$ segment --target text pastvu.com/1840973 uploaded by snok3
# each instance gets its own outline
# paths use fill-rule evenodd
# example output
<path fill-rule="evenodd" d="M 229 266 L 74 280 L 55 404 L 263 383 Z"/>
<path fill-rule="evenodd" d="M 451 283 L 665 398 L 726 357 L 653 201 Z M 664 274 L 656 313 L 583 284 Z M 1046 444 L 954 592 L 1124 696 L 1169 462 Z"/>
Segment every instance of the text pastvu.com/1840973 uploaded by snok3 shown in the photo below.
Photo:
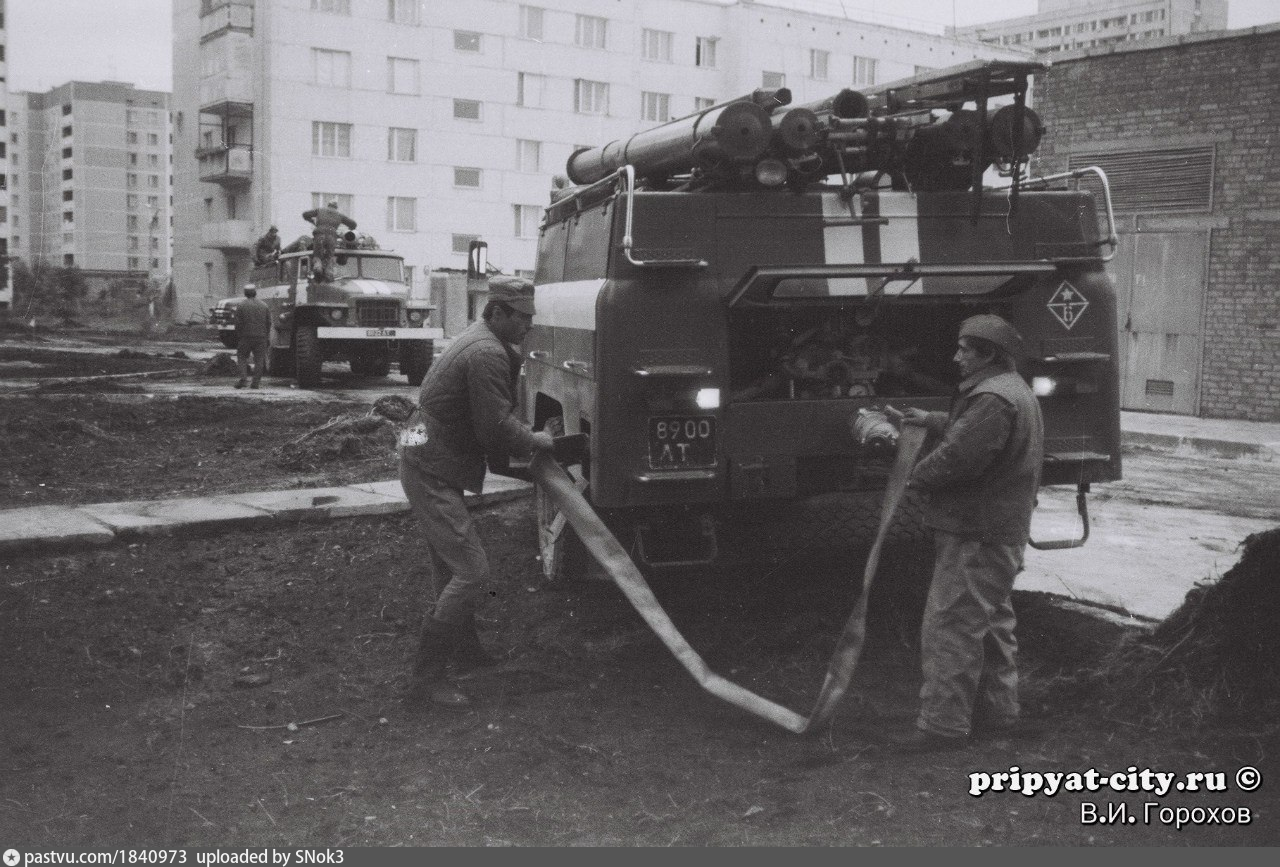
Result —
<path fill-rule="evenodd" d="M 1263 784 L 1260 772 L 1252 766 L 1242 766 L 1234 772 L 1168 772 L 1130 766 L 1126 770 L 1108 773 L 1092 768 L 1080 772 L 1028 771 L 1012 765 L 1008 771 L 992 772 L 979 771 L 968 774 L 970 796 L 978 797 L 997 792 L 1018 794 L 1024 797 L 1052 797 L 1064 793 L 1140 793 L 1160 798 L 1172 793 L 1201 793 L 1254 792 Z M 1180 829 L 1190 826 L 1251 824 L 1253 818 L 1251 807 L 1237 804 L 1218 805 L 1170 806 L 1154 800 L 1145 800 L 1132 804 L 1122 800 L 1081 802 L 1081 825 L 1161 824 Z"/>

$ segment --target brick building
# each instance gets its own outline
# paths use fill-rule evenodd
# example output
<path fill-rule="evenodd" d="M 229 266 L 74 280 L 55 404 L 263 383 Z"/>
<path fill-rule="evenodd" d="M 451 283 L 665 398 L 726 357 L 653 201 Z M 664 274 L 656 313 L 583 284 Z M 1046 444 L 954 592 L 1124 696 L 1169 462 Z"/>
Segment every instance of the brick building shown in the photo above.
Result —
<path fill-rule="evenodd" d="M 1122 244 L 1112 266 L 1119 294 L 1122 364 L 1122 405 L 1127 409 L 1160 411 L 1216 418 L 1280 421 L 1280 104 L 1275 83 L 1280 80 L 1280 25 L 1191 35 L 1057 54 L 1048 73 L 1036 77 L 1033 99 L 1050 132 L 1040 153 L 1039 173 L 1098 164 L 1108 173 Z"/>

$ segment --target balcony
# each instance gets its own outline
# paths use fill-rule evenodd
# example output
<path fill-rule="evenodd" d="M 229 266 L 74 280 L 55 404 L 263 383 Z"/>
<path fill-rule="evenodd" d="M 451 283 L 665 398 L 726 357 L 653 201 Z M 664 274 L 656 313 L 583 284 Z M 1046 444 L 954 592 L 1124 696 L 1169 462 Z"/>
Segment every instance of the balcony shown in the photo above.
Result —
<path fill-rule="evenodd" d="M 203 0 L 201 9 L 200 32 L 202 42 L 206 41 L 229 31 L 252 33 L 254 8 L 253 0 Z"/>
<path fill-rule="evenodd" d="M 230 253 L 246 253 L 250 252 L 256 240 L 253 235 L 252 223 L 247 220 L 230 219 L 222 221 L 203 224 L 201 228 L 201 248 L 216 249 Z"/>
<path fill-rule="evenodd" d="M 196 153 L 199 163 L 199 179 L 203 182 L 216 183 L 226 186 L 239 186 L 248 184 L 252 181 L 253 161 L 252 147 L 248 145 L 222 145 L 214 147 L 198 149 Z"/>

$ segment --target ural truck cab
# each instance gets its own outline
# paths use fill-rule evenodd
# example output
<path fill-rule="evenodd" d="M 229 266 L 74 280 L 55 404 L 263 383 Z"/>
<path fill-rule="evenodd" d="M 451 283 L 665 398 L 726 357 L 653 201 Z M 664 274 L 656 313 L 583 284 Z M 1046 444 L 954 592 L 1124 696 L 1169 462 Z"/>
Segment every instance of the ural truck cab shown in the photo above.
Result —
<path fill-rule="evenodd" d="M 523 406 L 533 427 L 590 435 L 579 473 L 587 497 L 642 567 L 708 564 L 718 553 L 717 534 L 725 523 L 783 500 L 884 487 L 889 463 L 882 438 L 858 436 L 858 422 L 885 406 L 947 410 L 958 378 L 952 359 L 959 323 L 975 313 L 998 313 L 1019 328 L 1030 354 L 1020 368 L 1040 397 L 1046 426 L 1045 485 L 1076 484 L 1087 536 L 1084 494 L 1090 484 L 1120 478 L 1116 302 L 1105 264 L 1115 250 L 1113 223 L 1100 171 L 1032 180 L 1024 171 L 1043 130 L 1024 98 L 1037 63 L 979 62 L 790 109 L 788 91 L 763 91 L 571 157 L 567 169 L 572 188 L 556 192 L 541 231 L 535 280 L 538 314 L 526 346 Z M 545 497 L 537 509 L 544 570 L 553 578 L 577 567 L 579 543 Z M 1002 190 L 983 185 L 989 168 L 1010 179 Z M 1081 177 L 1098 178 L 1103 197 L 1079 186 Z M 1013 100 L 990 115 L 988 100 Z"/>
<path fill-rule="evenodd" d="M 251 281 L 257 288 L 259 297 L 271 310 L 273 327 L 267 366 L 269 376 L 295 376 L 300 387 L 318 386 L 323 361 L 346 361 L 355 375 L 386 376 L 394 359 L 411 386 L 420 384 L 433 358 L 434 340 L 444 336 L 441 328 L 430 327 L 431 304 L 413 297 L 404 278 L 403 258 L 394 252 L 363 247 L 338 249 L 332 281 L 319 283 L 311 279 L 311 251 L 284 252 L 275 262 L 253 269 Z M 226 346 L 234 346 L 235 299 L 226 299 L 211 309 L 211 323 Z"/>

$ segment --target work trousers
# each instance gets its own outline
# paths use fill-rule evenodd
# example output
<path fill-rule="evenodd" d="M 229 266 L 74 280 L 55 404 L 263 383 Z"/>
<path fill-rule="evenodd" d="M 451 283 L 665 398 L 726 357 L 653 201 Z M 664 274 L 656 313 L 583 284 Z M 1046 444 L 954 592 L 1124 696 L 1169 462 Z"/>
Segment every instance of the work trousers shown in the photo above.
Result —
<path fill-rule="evenodd" d="M 252 383 L 257 384 L 260 380 L 264 370 L 266 354 L 268 350 L 269 339 L 265 337 L 259 338 L 247 338 L 239 340 L 237 348 L 237 360 L 239 375 L 242 380 L 249 378 L 249 368 L 248 359 L 251 354 L 253 358 Z"/>
<path fill-rule="evenodd" d="M 312 271 L 317 280 L 321 282 L 331 282 L 333 278 L 337 239 L 336 232 L 331 229 L 316 229 L 313 233 L 313 245 L 312 254 L 313 260 Z"/>
<path fill-rule="evenodd" d="M 474 614 L 490 584 L 491 576 L 488 559 L 469 511 L 465 505 L 463 491 L 426 472 L 402 458 L 400 464 L 401 483 L 412 509 L 422 522 L 431 557 L 431 581 L 435 620 L 456 624 Z"/>
<path fill-rule="evenodd" d="M 988 542 L 935 530 L 936 562 L 924 613 L 921 636 L 923 680 L 918 728 L 943 736 L 963 736 L 970 733 L 975 707 L 985 721 L 996 726 L 1017 719 L 1019 712 L 1016 661 L 1015 616 L 1010 599 L 1015 576 L 1022 569 L 1024 545 Z"/>

